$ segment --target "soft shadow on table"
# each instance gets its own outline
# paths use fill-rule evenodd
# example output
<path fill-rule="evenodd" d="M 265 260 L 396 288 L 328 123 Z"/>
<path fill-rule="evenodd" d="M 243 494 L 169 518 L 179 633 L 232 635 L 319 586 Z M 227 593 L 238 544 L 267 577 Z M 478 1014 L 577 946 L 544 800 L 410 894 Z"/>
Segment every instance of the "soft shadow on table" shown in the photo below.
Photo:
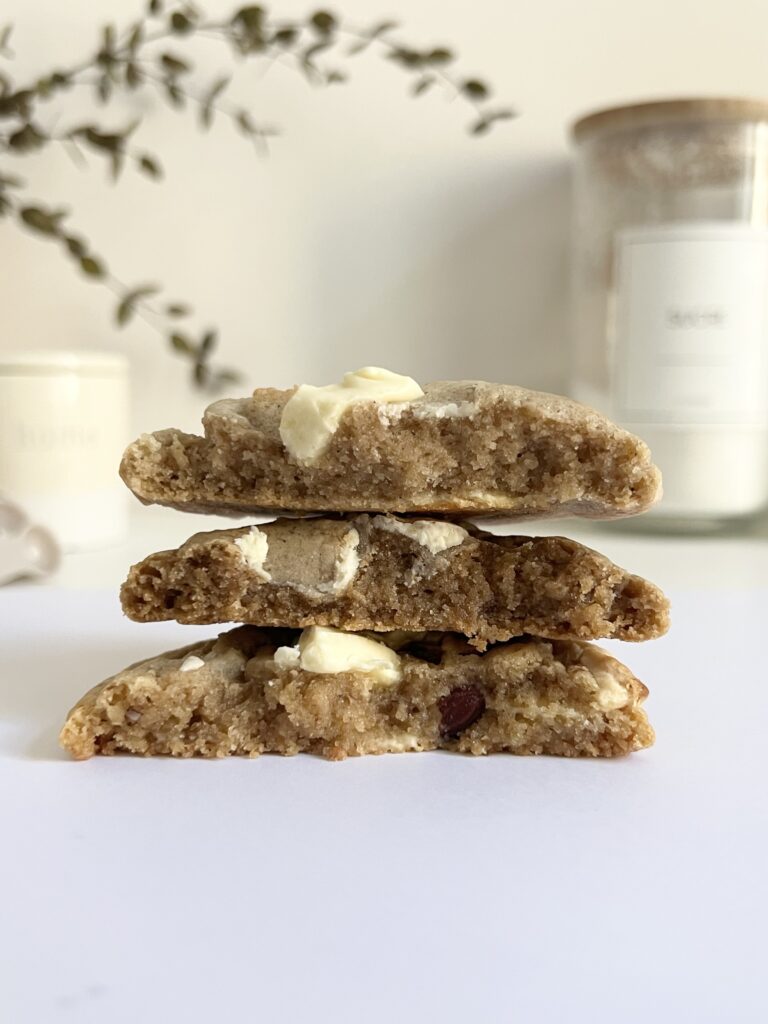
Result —
<path fill-rule="evenodd" d="M 4 746 L 3 754 L 36 760 L 70 760 L 58 744 L 58 734 L 71 707 L 92 687 L 119 669 L 146 656 L 146 645 L 138 640 L 132 643 L 89 644 L 87 652 L 79 645 L 61 645 L 54 649 L 41 648 L 4 652 L 0 669 L 0 721 L 10 724 L 13 731 Z"/>

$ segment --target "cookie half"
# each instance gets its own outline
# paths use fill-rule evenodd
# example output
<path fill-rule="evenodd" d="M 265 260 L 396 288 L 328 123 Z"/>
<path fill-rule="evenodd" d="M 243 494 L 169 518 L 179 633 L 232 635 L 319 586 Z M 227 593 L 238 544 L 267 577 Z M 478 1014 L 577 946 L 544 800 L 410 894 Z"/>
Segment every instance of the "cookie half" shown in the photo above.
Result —
<path fill-rule="evenodd" d="M 262 526 L 196 534 L 178 549 L 154 553 L 132 568 L 120 592 L 124 612 L 135 621 L 168 620 L 197 624 L 231 622 L 301 628 L 315 624 L 350 630 L 439 630 L 459 632 L 480 642 L 505 640 L 524 633 L 556 638 L 647 640 L 663 634 L 668 626 L 668 601 L 655 585 L 622 569 L 598 553 L 564 537 L 498 537 L 475 528 L 436 520 L 411 520 L 365 514 L 344 519 L 281 519 Z"/>
<path fill-rule="evenodd" d="M 547 641 L 535 638 L 499 645 L 480 655 L 458 637 L 443 635 L 369 637 L 314 626 L 300 634 L 242 626 L 211 640 L 138 663 L 93 688 L 70 712 L 59 740 L 76 759 L 116 753 L 212 757 L 309 752 L 335 760 L 351 755 L 442 749 L 477 755 L 498 752 L 576 756 L 620 756 L 653 744 L 653 733 L 641 705 L 648 691 L 626 668 L 600 649 L 577 641 Z"/>
<path fill-rule="evenodd" d="M 218 401 L 205 410 L 203 437 L 168 429 L 142 436 L 125 451 L 121 466 L 122 479 L 141 501 L 201 512 L 241 514 L 283 510 L 303 512 L 349 511 L 483 515 L 496 514 L 513 517 L 573 515 L 606 518 L 634 515 L 647 509 L 660 496 L 660 475 L 645 443 L 589 408 L 568 399 L 513 386 L 469 381 L 428 384 L 423 390 L 415 382 L 373 367 L 346 375 L 342 384 L 319 389 L 306 385 L 290 390 L 258 389 L 248 398 Z"/>

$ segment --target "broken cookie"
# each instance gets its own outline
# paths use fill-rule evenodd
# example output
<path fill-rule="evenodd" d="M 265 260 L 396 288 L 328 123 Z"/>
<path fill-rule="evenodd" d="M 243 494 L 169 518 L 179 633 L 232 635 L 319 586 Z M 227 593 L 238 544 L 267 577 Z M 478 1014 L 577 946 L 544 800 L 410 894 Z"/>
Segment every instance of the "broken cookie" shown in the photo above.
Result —
<path fill-rule="evenodd" d="M 668 623 L 668 603 L 658 588 L 583 545 L 561 537 L 499 537 L 472 527 L 435 520 L 412 520 L 363 514 L 341 519 L 280 519 L 262 526 L 196 534 L 177 550 L 157 552 L 133 566 L 121 591 L 123 610 L 134 621 L 176 620 L 185 623 L 247 622 L 263 626 L 332 626 L 347 630 L 441 630 L 462 633 L 483 645 L 525 633 L 554 638 L 647 640 L 665 633 Z"/>
<path fill-rule="evenodd" d="M 442 749 L 477 755 L 495 752 L 613 757 L 652 745 L 654 735 L 641 706 L 648 691 L 627 669 L 601 649 L 576 641 L 550 641 L 532 637 L 494 646 L 482 655 L 456 635 L 439 633 L 375 635 L 352 634 L 315 626 L 301 632 L 243 626 L 209 640 L 135 664 L 89 691 L 70 713 L 60 735 L 63 747 L 80 760 L 99 753 L 214 757 L 309 752 L 335 760 L 351 755 Z"/>
<path fill-rule="evenodd" d="M 371 366 L 345 376 L 340 384 L 323 387 L 304 385 L 290 390 L 257 389 L 250 398 L 218 400 L 205 411 L 203 437 L 169 429 L 141 436 L 124 454 L 120 475 L 144 504 L 156 503 L 187 511 L 244 514 L 268 510 L 417 513 L 482 515 L 623 517 L 645 511 L 660 495 L 660 476 L 644 443 L 591 409 L 568 399 L 512 386 L 471 381 L 433 383 L 423 389 L 410 378 Z"/>

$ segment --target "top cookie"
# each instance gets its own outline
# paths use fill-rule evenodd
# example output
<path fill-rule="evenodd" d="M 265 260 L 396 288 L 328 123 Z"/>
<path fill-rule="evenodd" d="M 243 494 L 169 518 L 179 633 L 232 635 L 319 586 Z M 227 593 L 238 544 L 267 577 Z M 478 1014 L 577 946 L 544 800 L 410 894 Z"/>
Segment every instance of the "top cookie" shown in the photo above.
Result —
<path fill-rule="evenodd" d="M 187 511 L 234 514 L 280 511 L 309 512 L 345 511 L 509 516 L 513 518 L 575 515 L 596 518 L 614 518 L 641 513 L 660 496 L 660 476 L 644 443 L 586 406 L 565 398 L 512 386 L 473 381 L 432 383 L 423 389 L 409 378 L 371 367 L 346 375 L 341 385 L 319 388 L 306 385 L 289 390 L 257 389 L 250 398 L 217 401 L 204 412 L 204 437 L 169 429 L 143 435 L 125 451 L 120 470 L 125 483 L 143 503 L 164 505 Z"/>

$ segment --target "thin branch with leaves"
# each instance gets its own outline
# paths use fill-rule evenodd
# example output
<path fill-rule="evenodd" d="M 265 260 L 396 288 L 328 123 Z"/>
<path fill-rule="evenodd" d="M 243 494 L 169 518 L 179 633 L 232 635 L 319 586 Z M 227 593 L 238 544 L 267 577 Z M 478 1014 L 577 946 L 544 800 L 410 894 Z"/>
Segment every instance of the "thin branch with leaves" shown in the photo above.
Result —
<path fill-rule="evenodd" d="M 102 28 L 99 45 L 89 56 L 69 67 L 60 67 L 24 85 L 0 70 L 0 155 L 19 158 L 54 144 L 63 145 L 79 166 L 86 165 L 86 152 L 105 158 L 112 181 L 116 181 L 127 165 L 151 179 L 161 180 L 163 173 L 159 158 L 135 142 L 141 118 L 119 129 L 89 120 L 60 129 L 45 126 L 45 112 L 75 86 L 90 88 L 101 105 L 109 105 L 117 96 L 143 91 L 158 93 L 175 109 L 195 108 L 200 128 L 208 130 L 219 113 L 229 119 L 237 131 L 263 153 L 278 129 L 257 119 L 252 111 L 228 99 L 230 76 L 218 76 L 204 83 L 196 82 L 195 69 L 186 44 L 194 38 L 211 39 L 227 47 L 233 57 L 261 60 L 266 68 L 278 61 L 298 71 L 312 86 L 327 86 L 347 81 L 349 65 L 356 56 L 371 50 L 410 77 L 410 93 L 416 98 L 438 88 L 463 101 L 471 114 L 468 129 L 474 135 L 486 134 L 497 123 L 515 116 L 511 110 L 492 104 L 490 87 L 482 80 L 460 75 L 453 51 L 445 47 L 414 48 L 400 41 L 394 21 L 384 21 L 359 29 L 321 9 L 302 19 L 283 19 L 272 15 L 264 5 L 245 5 L 223 20 L 212 19 L 190 2 L 167 10 L 163 0 L 150 0 L 143 15 L 121 30 L 111 23 Z M 88 241 L 69 226 L 69 213 L 28 197 L 23 179 L 0 168 L 0 215 L 58 245 L 84 275 L 109 287 L 116 294 L 115 323 L 121 328 L 138 315 L 163 335 L 173 352 L 189 360 L 196 385 L 215 390 L 240 378 L 238 372 L 212 364 L 218 337 L 214 329 L 194 331 L 189 325 L 193 310 L 188 304 L 169 300 L 157 284 L 124 285 L 110 270 L 104 258 L 93 251 Z M 11 25 L 0 29 L 0 57 L 11 59 Z"/>

